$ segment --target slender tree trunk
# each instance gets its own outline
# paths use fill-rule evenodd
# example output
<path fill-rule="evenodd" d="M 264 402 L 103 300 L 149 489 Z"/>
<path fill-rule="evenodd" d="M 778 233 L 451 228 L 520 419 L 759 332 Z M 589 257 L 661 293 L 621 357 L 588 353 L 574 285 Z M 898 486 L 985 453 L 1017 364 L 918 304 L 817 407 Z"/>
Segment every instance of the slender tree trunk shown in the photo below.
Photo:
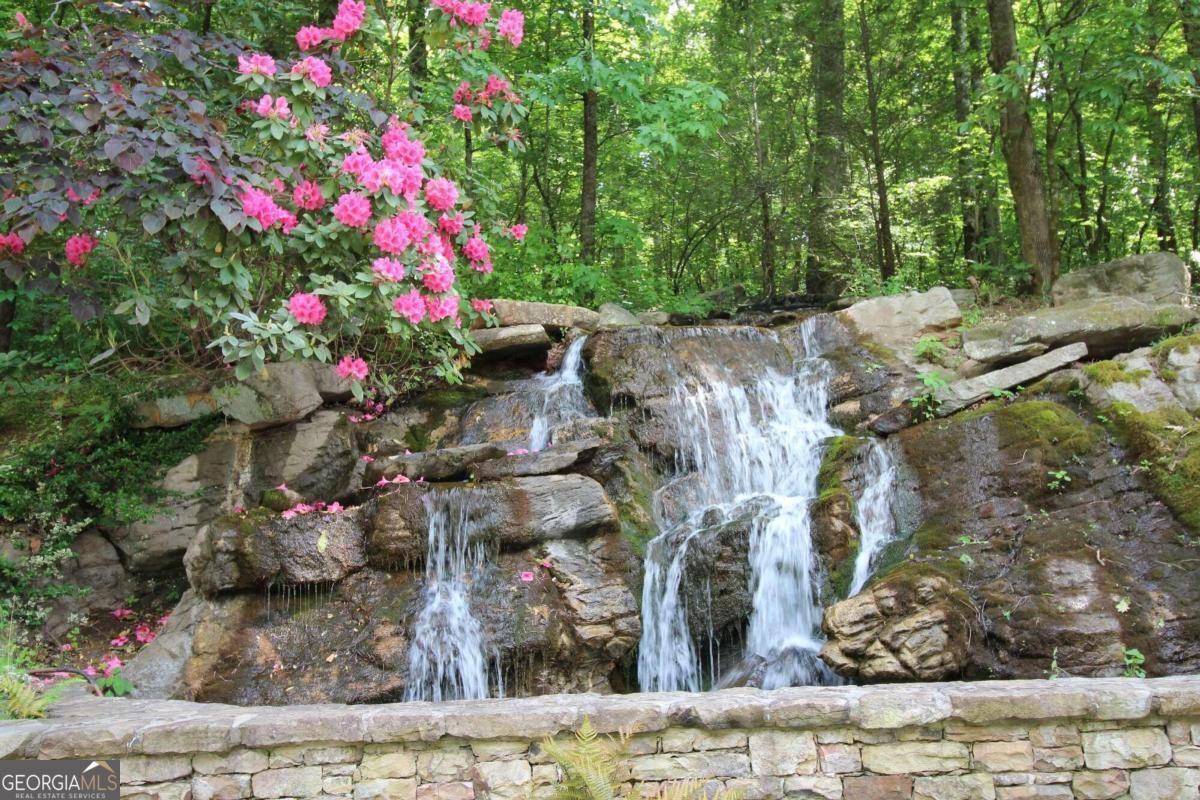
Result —
<path fill-rule="evenodd" d="M 591 264 L 595 257 L 595 238 L 597 195 L 598 127 L 598 94 L 594 86 L 594 76 L 591 68 L 594 56 L 595 22 L 592 1 L 588 0 L 584 6 L 582 26 L 585 50 L 589 66 L 587 73 L 588 86 L 583 94 L 583 150 L 579 233 L 581 262 Z"/>
<path fill-rule="evenodd" d="M 1088 241 L 1088 254 L 1091 260 L 1106 259 L 1109 251 L 1110 231 L 1108 224 L 1107 213 L 1111 182 L 1111 160 L 1117 128 L 1124 110 L 1124 100 L 1122 99 L 1114 114 L 1113 124 L 1110 128 L 1100 166 L 1100 191 L 1095 213 L 1095 219 Z"/>
<path fill-rule="evenodd" d="M 1151 143 L 1151 156 L 1154 169 L 1155 183 L 1151 207 L 1160 250 L 1175 252 L 1177 248 L 1174 222 L 1170 202 L 1170 190 L 1168 178 L 1168 138 L 1167 127 L 1159 104 L 1161 88 L 1158 80 L 1150 80 L 1146 86 L 1146 103 Z"/>
<path fill-rule="evenodd" d="M 408 0 L 407 6 L 409 50 L 407 54 L 407 66 L 409 74 L 409 96 L 415 100 L 421 97 L 428 74 L 428 53 L 424 35 L 425 14 L 427 5 L 423 0 Z"/>
<path fill-rule="evenodd" d="M 858 0 L 858 10 L 860 37 L 866 85 L 869 116 L 869 141 L 872 158 L 878 209 L 876 232 L 880 257 L 880 274 L 885 282 L 896 274 L 895 247 L 891 227 L 889 200 L 880 136 L 878 105 L 878 89 L 875 82 L 869 27 L 864 0 Z"/>
<path fill-rule="evenodd" d="M 774 302 L 776 294 L 775 237 L 767 172 L 767 156 L 760 117 L 757 73 L 752 70 L 750 78 L 750 112 L 755 153 L 757 192 L 761 223 L 760 271 L 763 296 L 770 303 Z M 754 49 L 756 44 L 752 21 L 748 25 L 749 33 L 746 41 L 747 63 L 751 65 L 755 63 Z"/>
<path fill-rule="evenodd" d="M 9 352 L 12 348 L 12 341 L 13 335 L 12 326 L 15 315 L 16 306 L 15 299 L 0 300 L 0 353 Z M 15 283 L 0 269 L 0 293 L 9 292 L 15 290 Z"/>
<path fill-rule="evenodd" d="M 1048 293 L 1058 275 L 1060 254 L 1055 231 L 1051 227 L 1044 179 L 1036 150 L 1033 125 L 1023 96 L 1005 94 L 1000 110 L 1001 142 L 1017 219 L 1023 260 L 1032 267 L 1031 289 L 1036 294 Z M 1016 29 L 1011 0 L 987 0 L 991 39 L 990 63 L 994 72 L 1001 76 L 1017 59 Z"/>
<path fill-rule="evenodd" d="M 951 39 L 954 56 L 953 80 L 954 90 L 955 118 L 960 131 L 956 145 L 957 153 L 957 181 L 962 219 L 963 256 L 967 261 L 977 263 L 984 260 L 983 243 L 983 216 L 979 201 L 979 191 L 966 134 L 962 132 L 969 120 L 972 108 L 973 85 L 970 61 L 972 52 L 970 36 L 968 30 L 967 13 L 963 0 L 954 0 L 951 4 Z"/>
<path fill-rule="evenodd" d="M 814 43 L 813 83 L 816 126 L 811 169 L 806 292 L 816 300 L 830 300 L 836 298 L 842 290 L 841 279 L 833 273 L 837 256 L 837 245 L 832 217 L 835 205 L 843 193 L 846 177 L 844 148 L 845 46 L 844 17 L 844 0 L 818 0 L 818 26 Z"/>
<path fill-rule="evenodd" d="M 1191 64 L 1191 70 L 1194 81 L 1200 84 L 1200 0 L 1179 0 L 1180 13 L 1183 24 L 1183 34 Z M 1194 138 L 1194 153 L 1193 162 L 1195 170 L 1194 182 L 1198 188 L 1196 197 L 1193 203 L 1190 236 L 1193 249 L 1200 249 L 1200 96 L 1193 94 L 1190 100 Z"/>

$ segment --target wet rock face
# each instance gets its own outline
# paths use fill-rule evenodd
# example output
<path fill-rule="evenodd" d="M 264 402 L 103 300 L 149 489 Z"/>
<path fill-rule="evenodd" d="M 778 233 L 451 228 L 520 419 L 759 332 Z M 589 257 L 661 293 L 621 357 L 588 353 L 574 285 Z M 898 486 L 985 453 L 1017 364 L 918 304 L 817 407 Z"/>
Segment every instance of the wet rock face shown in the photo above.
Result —
<path fill-rule="evenodd" d="M 1194 671 L 1200 663 L 1198 604 L 1200 588 L 1185 565 L 1194 554 L 1185 530 L 1147 488 L 1140 470 L 1128 464 L 1103 428 L 1062 399 L 1038 398 L 1005 404 L 999 402 L 943 420 L 924 423 L 898 434 L 906 465 L 902 491 L 913 510 L 907 528 L 916 532 L 864 594 L 829 608 L 824 624 L 831 639 L 824 655 L 834 669 L 866 681 L 881 680 L 1043 676 L 1054 660 L 1061 671 L 1078 675 L 1115 675 L 1124 671 L 1124 650 L 1134 647 L 1147 656 L 1146 670 L 1154 675 Z"/>

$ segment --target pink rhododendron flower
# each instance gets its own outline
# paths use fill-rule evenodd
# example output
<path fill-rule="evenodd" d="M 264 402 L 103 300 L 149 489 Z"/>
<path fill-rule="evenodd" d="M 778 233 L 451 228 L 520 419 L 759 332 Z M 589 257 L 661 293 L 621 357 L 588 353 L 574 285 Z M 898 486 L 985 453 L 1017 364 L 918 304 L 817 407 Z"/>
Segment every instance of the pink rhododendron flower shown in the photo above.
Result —
<path fill-rule="evenodd" d="M 456 235 L 462 232 L 465 220 L 462 213 L 458 213 L 453 217 L 443 215 L 439 217 L 438 224 L 439 230 L 449 235 Z"/>
<path fill-rule="evenodd" d="M 431 322 L 437 322 L 443 319 L 457 318 L 459 304 L 457 296 L 440 297 L 424 296 L 424 302 L 427 313 Z"/>
<path fill-rule="evenodd" d="M 377 487 L 385 487 L 390 485 L 390 481 L 385 478 L 380 478 L 375 485 Z"/>
<path fill-rule="evenodd" d="M 473 310 L 479 313 L 492 313 L 494 306 L 492 301 L 483 299 L 472 299 L 470 303 Z"/>
<path fill-rule="evenodd" d="M 528 225 L 521 223 L 510 226 L 509 232 L 513 239 L 517 241 L 521 241 L 526 237 L 528 230 Z"/>
<path fill-rule="evenodd" d="M 472 91 L 469 81 L 463 80 L 457 88 L 453 96 L 453 100 L 456 104 L 463 103 L 470 103 L 472 99 Z"/>
<path fill-rule="evenodd" d="M 365 148 L 360 148 L 344 156 L 341 166 L 341 172 L 358 177 L 371 165 L 374 163 L 370 155 Z"/>
<path fill-rule="evenodd" d="M 86 676 L 90 678 L 96 678 L 99 674 L 98 670 L 94 666 L 89 664 L 82 671 Z"/>
<path fill-rule="evenodd" d="M 291 70 L 292 74 L 305 76 L 309 80 L 318 88 L 328 87 L 332 81 L 332 70 L 325 61 L 317 57 L 309 56 L 296 63 Z"/>
<path fill-rule="evenodd" d="M 426 289 L 432 292 L 441 293 L 448 291 L 455 281 L 455 275 L 452 269 L 446 268 L 436 268 L 425 273 L 422 278 L 422 282 Z"/>
<path fill-rule="evenodd" d="M 477 262 L 484 262 L 488 260 L 490 256 L 490 249 L 484 240 L 476 233 L 463 245 L 463 253 L 469 260 Z"/>
<path fill-rule="evenodd" d="M 99 242 L 89 234 L 75 234 L 68 239 L 65 245 L 65 252 L 68 262 L 74 266 L 81 267 L 85 264 L 88 254 L 94 250 Z"/>
<path fill-rule="evenodd" d="M 411 242 L 408 230 L 401 219 L 397 217 L 391 217 L 380 220 L 376 225 L 373 232 L 373 242 L 382 252 L 393 254 L 400 254 L 408 247 Z"/>
<path fill-rule="evenodd" d="M 425 158 L 425 147 L 422 141 L 405 138 L 400 141 L 394 142 L 390 149 L 385 146 L 385 153 L 387 157 L 407 166 L 419 166 Z"/>
<path fill-rule="evenodd" d="M 372 456 L 368 455 L 363 455 L 360 460 L 365 463 L 373 463 L 376 459 Z"/>
<path fill-rule="evenodd" d="M 113 610 L 110 612 L 113 617 L 119 620 L 132 617 L 134 613 L 131 609 L 122 607 Z"/>
<path fill-rule="evenodd" d="M 114 647 L 123 647 L 129 643 L 128 637 L 124 635 L 120 635 L 110 640 L 110 645 Z"/>
<path fill-rule="evenodd" d="M 297 208 L 312 211 L 324 207 L 325 199 L 318 183 L 310 180 L 304 180 L 297 184 L 293 191 L 293 203 Z"/>
<path fill-rule="evenodd" d="M 0 236 L 0 255 L 6 254 L 19 255 L 24 251 L 26 245 L 23 239 L 17 233 L 9 233 Z"/>
<path fill-rule="evenodd" d="M 157 635 L 156 633 L 152 631 L 148 624 L 142 623 L 136 627 L 134 632 L 135 638 L 139 643 L 147 644 L 154 641 Z"/>
<path fill-rule="evenodd" d="M 123 666 L 122 660 L 114 654 L 111 654 L 104 659 L 105 668 L 103 672 L 105 677 L 111 677 L 112 674 Z"/>
<path fill-rule="evenodd" d="M 276 72 L 276 65 L 274 60 L 270 55 L 264 54 L 252 54 L 248 56 L 238 55 L 238 71 L 240 74 L 251 75 L 255 74 L 267 76 L 273 76 Z"/>
<path fill-rule="evenodd" d="M 318 143 L 323 143 L 329 132 L 329 125 L 322 123 L 309 125 L 305 130 L 305 137 L 309 142 Z"/>
<path fill-rule="evenodd" d="M 359 2 L 359 0 L 342 0 L 332 25 L 333 33 L 340 39 L 344 40 L 361 28 L 365 18 L 366 8 L 365 2 Z"/>
<path fill-rule="evenodd" d="M 336 367 L 337 374 L 342 378 L 351 378 L 357 381 L 363 381 L 367 376 L 370 368 L 364 359 L 358 357 L 347 355 L 342 358 L 338 363 Z"/>
<path fill-rule="evenodd" d="M 513 9 L 506 9 L 501 14 L 497 31 L 500 36 L 508 40 L 513 47 L 519 47 L 522 42 L 524 33 L 524 16 L 521 11 Z"/>
<path fill-rule="evenodd" d="M 264 230 L 272 227 L 275 223 L 280 221 L 285 212 L 277 204 L 273 197 L 265 191 L 254 187 L 247 187 L 240 196 L 243 212 L 248 216 L 258 221 Z"/>
<path fill-rule="evenodd" d="M 61 652 L 70 652 L 74 649 L 72 644 L 68 643 L 63 643 L 59 648 Z"/>
<path fill-rule="evenodd" d="M 327 312 L 325 305 L 318 295 L 311 293 L 297 293 L 290 298 L 288 304 L 288 310 L 301 324 L 318 325 L 322 323 L 326 316 Z"/>
<path fill-rule="evenodd" d="M 512 456 L 527 455 L 530 451 L 525 448 L 517 448 L 512 451 L 508 451 L 506 455 Z"/>
<path fill-rule="evenodd" d="M 298 30 L 295 37 L 298 48 L 303 51 L 309 50 L 319 46 L 327 37 L 328 39 L 326 30 L 316 26 L 306 26 Z"/>
<path fill-rule="evenodd" d="M 465 123 L 471 123 L 473 120 L 473 113 L 471 108 L 462 104 L 457 104 L 453 107 L 452 116 L 460 120 Z"/>
<path fill-rule="evenodd" d="M 491 3 L 485 3 L 471 2 L 462 4 L 459 16 L 465 24 L 475 27 L 484 24 L 490 15 Z"/>
<path fill-rule="evenodd" d="M 14 20 L 18 29 L 25 31 L 31 29 L 32 27 L 27 18 L 22 12 L 18 11 L 14 13 Z"/>
<path fill-rule="evenodd" d="M 399 474 L 392 479 L 391 483 L 396 484 L 407 484 L 412 481 L 406 476 L 401 474 Z"/>
<path fill-rule="evenodd" d="M 414 289 L 409 292 L 398 296 L 393 301 L 393 309 L 396 314 L 407 319 L 411 324 L 416 325 L 422 321 L 426 314 L 425 304 L 418 290 Z"/>
<path fill-rule="evenodd" d="M 344 509 L 340 503 L 335 501 L 328 506 L 326 508 L 322 509 L 323 513 L 332 513 L 330 514 L 341 513 Z"/>
<path fill-rule="evenodd" d="M 346 226 L 357 228 L 366 226 L 370 219 L 371 213 L 371 205 L 369 199 L 358 193 L 351 192 L 340 195 L 334 207 L 333 214 L 336 220 Z"/>
<path fill-rule="evenodd" d="M 405 267 L 403 263 L 395 259 L 383 257 L 375 259 L 372 264 L 372 269 L 374 273 L 384 280 L 390 282 L 398 282 L 404 278 L 405 272 Z"/>
<path fill-rule="evenodd" d="M 280 223 L 281 230 L 285 235 L 291 233 L 298 223 L 298 219 L 294 213 L 285 209 L 281 209 L 278 219 Z"/>
<path fill-rule="evenodd" d="M 291 118 L 291 112 L 288 99 L 282 95 L 274 98 L 269 94 L 264 94 L 253 107 L 254 112 L 260 116 L 266 118 L 271 118 L 285 120 Z"/>
<path fill-rule="evenodd" d="M 452 181 L 446 178 L 436 178 L 425 182 L 424 191 L 427 203 L 437 211 L 449 211 L 458 201 L 458 190 Z"/>
<path fill-rule="evenodd" d="M 165 626 L 169 621 L 171 617 L 170 612 L 160 617 L 157 621 L 157 625 L 160 627 Z"/>
<path fill-rule="evenodd" d="M 519 575 L 520 580 L 525 583 L 529 583 L 534 582 L 535 576 L 534 572 L 530 571 L 522 571 Z"/>

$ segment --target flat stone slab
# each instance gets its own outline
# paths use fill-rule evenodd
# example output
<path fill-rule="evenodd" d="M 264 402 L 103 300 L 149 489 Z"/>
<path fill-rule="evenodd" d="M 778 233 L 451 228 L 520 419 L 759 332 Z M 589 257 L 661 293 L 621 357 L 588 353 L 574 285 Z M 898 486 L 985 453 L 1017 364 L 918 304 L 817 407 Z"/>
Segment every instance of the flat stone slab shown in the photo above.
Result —
<path fill-rule="evenodd" d="M 542 324 L 521 324 L 509 327 L 487 328 L 474 331 L 472 336 L 485 354 L 512 353 L 549 348 L 552 343 Z"/>
<path fill-rule="evenodd" d="M 1175 254 L 1167 252 L 1134 255 L 1074 271 L 1060 277 L 1053 287 L 1052 298 L 1057 305 L 1108 295 L 1129 296 L 1153 303 L 1185 303 L 1190 293 L 1191 277 L 1187 264 Z"/>
<path fill-rule="evenodd" d="M 513 477 L 544 475 L 568 471 L 590 456 L 604 443 L 601 439 L 589 438 L 553 446 L 541 451 L 524 454 L 508 455 L 479 463 L 475 466 L 474 473 L 477 479 L 495 479 Z"/>
<path fill-rule="evenodd" d="M 558 328 L 577 328 L 587 331 L 595 331 L 600 325 L 600 314 L 592 310 L 576 306 L 516 300 L 497 299 L 493 301 L 495 315 L 501 326 L 507 327 L 534 324 Z"/>
<path fill-rule="evenodd" d="M 465 477 L 477 463 L 504 456 L 507 451 L 504 447 L 490 443 L 482 443 L 415 453 L 403 453 L 377 459 L 367 465 L 364 481 L 367 486 L 373 485 L 381 478 L 390 480 L 400 475 L 414 480 L 422 477 L 430 481 L 442 481 Z"/>
<path fill-rule="evenodd" d="M 772 690 L 738 688 L 704 693 L 670 693 L 621 695 L 571 694 L 500 700 L 274 707 L 244 707 L 176 701 L 120 699 L 73 695 L 53 705 L 47 719 L 6 722 L 0 728 L 0 758 L 83 758 L 178 753 L 226 753 L 240 746 L 257 747 L 337 741 L 341 745 L 398 741 L 407 737 L 433 741 L 447 735 L 473 740 L 509 738 L 526 741 L 577 729 L 586 716 L 599 732 L 655 733 L 672 727 L 813 729 L 856 725 L 867 729 L 890 724 L 940 724 L 953 721 L 976 726 L 1011 720 L 1029 723 L 1055 719 L 1138 720 L 1154 716 L 1188 718 L 1200 715 L 1200 676 L 1151 679 L 1114 678 L 934 683 L 863 687 L 806 687 Z M 915 717 L 910 706 L 919 700 L 924 709 Z"/>

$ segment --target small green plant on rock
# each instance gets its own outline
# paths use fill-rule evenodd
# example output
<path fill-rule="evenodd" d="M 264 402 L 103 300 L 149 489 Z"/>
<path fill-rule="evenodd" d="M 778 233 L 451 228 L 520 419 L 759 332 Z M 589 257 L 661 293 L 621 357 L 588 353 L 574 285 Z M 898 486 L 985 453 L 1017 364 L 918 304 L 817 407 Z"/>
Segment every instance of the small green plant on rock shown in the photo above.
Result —
<path fill-rule="evenodd" d="M 1050 478 L 1047 483 L 1047 488 L 1053 491 L 1061 491 L 1065 486 L 1071 482 L 1071 478 L 1067 471 L 1063 470 L 1055 470 L 1048 472 Z"/>
<path fill-rule="evenodd" d="M 914 346 L 913 353 L 916 358 L 922 360 L 932 363 L 941 363 L 948 353 L 948 349 L 940 339 L 932 336 L 925 336 L 918 340 Z"/>
<path fill-rule="evenodd" d="M 1128 677 L 1145 678 L 1147 674 L 1143 667 L 1146 659 L 1144 655 L 1137 648 L 1124 648 L 1124 669 L 1123 676 Z"/>
<path fill-rule="evenodd" d="M 627 736 L 602 736 L 597 733 L 589 718 L 585 717 L 581 726 L 572 739 L 561 741 L 548 738 L 543 741 L 542 750 L 554 760 L 563 778 L 554 788 L 552 797 L 556 800 L 615 800 L 620 797 L 622 764 L 627 754 Z M 722 790 L 709 793 L 701 781 L 677 781 L 663 784 L 651 794 L 647 794 L 642 786 L 635 786 L 626 797 L 633 799 L 651 796 L 664 800 L 741 800 L 741 793 Z"/>
<path fill-rule="evenodd" d="M 919 420 L 933 420 L 937 415 L 940 403 L 936 396 L 936 392 L 947 387 L 949 382 L 936 370 L 920 374 L 920 379 L 926 391 L 910 399 L 910 404 Z"/>

